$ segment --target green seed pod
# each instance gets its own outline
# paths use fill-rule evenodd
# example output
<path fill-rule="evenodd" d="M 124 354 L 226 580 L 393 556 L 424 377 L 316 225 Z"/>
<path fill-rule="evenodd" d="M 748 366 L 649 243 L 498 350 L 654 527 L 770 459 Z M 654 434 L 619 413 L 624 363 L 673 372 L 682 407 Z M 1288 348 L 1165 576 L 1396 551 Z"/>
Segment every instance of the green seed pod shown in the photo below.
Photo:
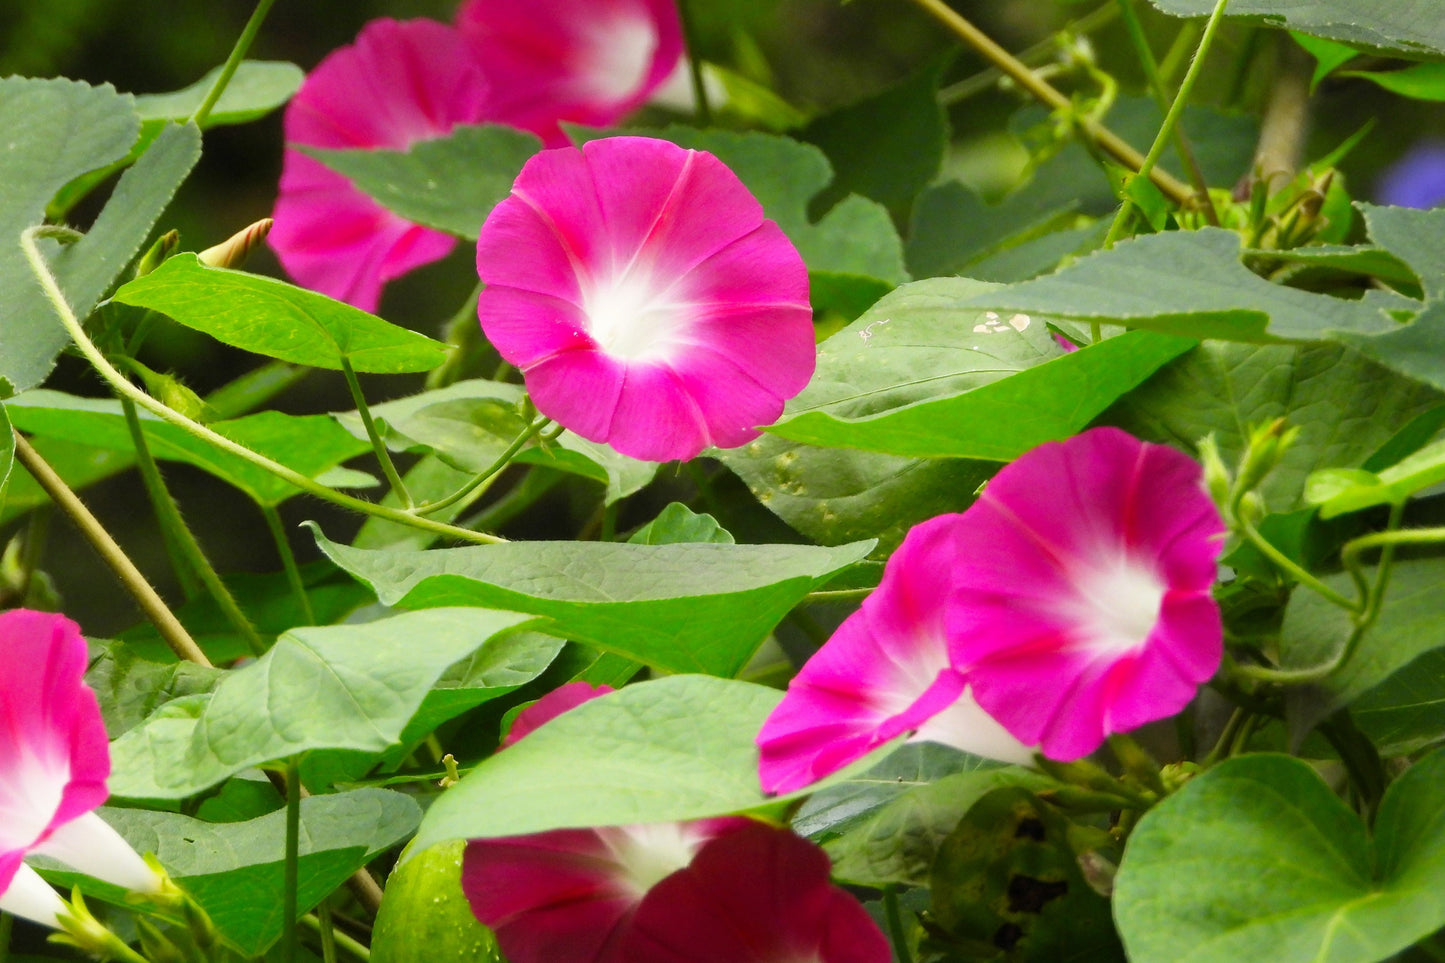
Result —
<path fill-rule="evenodd" d="M 476 920 L 461 889 L 460 880 L 464 840 L 437 845 L 414 855 L 391 874 L 386 887 L 385 897 L 376 920 L 371 947 L 373 963 L 500 963 L 501 957 L 491 932 Z"/>

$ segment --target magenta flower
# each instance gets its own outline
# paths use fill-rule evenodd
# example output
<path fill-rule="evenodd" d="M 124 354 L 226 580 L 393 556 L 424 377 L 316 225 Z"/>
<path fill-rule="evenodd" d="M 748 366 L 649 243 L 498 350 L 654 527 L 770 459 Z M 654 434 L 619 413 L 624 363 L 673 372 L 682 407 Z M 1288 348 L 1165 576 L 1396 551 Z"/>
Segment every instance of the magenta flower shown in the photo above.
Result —
<path fill-rule="evenodd" d="M 889 943 L 857 900 L 829 881 L 829 860 L 820 848 L 788 831 L 756 823 L 705 843 L 687 867 L 662 880 L 645 896 L 623 941 L 622 958 L 629 963 L 887 963 L 891 958 Z"/>
<path fill-rule="evenodd" d="M 1003 469 L 952 528 L 955 554 L 948 621 L 955 665 L 964 673 L 979 704 L 1017 738 L 1056 760 L 1073 760 L 1094 751 L 1106 737 L 1179 712 L 1216 670 L 1222 657 L 1222 619 L 1210 593 L 1225 527 L 1203 484 L 1201 467 L 1186 455 L 1165 446 L 1144 443 L 1116 428 L 1096 428 L 1068 440 L 1041 445 Z"/>
<path fill-rule="evenodd" d="M 451 27 L 429 20 L 398 21 L 383 19 L 366 24 L 354 45 L 338 49 L 325 58 L 309 76 L 287 108 L 284 125 L 287 144 L 270 242 L 283 266 L 299 283 L 368 311 L 376 310 L 384 283 L 451 252 L 456 238 L 412 223 L 392 213 L 354 187 L 347 178 L 293 148 L 298 146 L 353 149 L 405 149 L 415 142 L 445 135 L 456 125 L 495 119 L 488 83 L 467 42 Z"/>
<path fill-rule="evenodd" d="M 761 782 L 765 791 L 779 794 L 805 787 L 861 758 L 874 749 L 907 732 L 913 740 L 941 742 L 988 758 L 1021 763 L 1030 761 L 1032 752 L 981 710 L 967 693 L 968 681 L 951 660 L 946 606 L 956 568 L 962 564 L 954 532 L 961 516 L 947 514 L 915 526 L 889 560 L 880 585 L 794 677 L 782 702 L 766 721 L 758 737 Z"/>
<path fill-rule="evenodd" d="M 567 144 L 558 122 L 569 121 L 599 127 L 610 126 L 644 103 L 678 66 L 683 50 L 682 34 L 673 0 L 467 0 L 458 11 L 456 24 L 470 42 L 496 92 L 496 113 L 507 123 L 540 134 L 550 147 Z"/>
<path fill-rule="evenodd" d="M 61 860 L 79 871 L 137 892 L 157 892 L 161 880 L 115 831 L 91 811 L 106 800 L 109 769 L 108 743 L 95 695 L 83 682 L 88 652 L 76 624 L 61 616 L 24 610 L 0 613 L 0 654 L 7 668 L 0 675 L 0 908 L 58 929 L 57 915 L 65 909 L 58 896 L 22 861 L 28 853 L 40 853 Z"/>
<path fill-rule="evenodd" d="M 560 961 L 623 963 L 618 954 L 620 941 L 641 899 L 659 880 L 688 865 L 699 848 L 711 838 L 749 824 L 749 820 L 728 818 L 690 822 L 557 830 L 523 836 L 469 840 L 464 853 L 461 885 L 476 917 L 493 931 L 509 963 L 553 963 Z M 559 687 L 516 716 L 506 746 L 562 713 L 613 690 L 578 682 Z"/>
<path fill-rule="evenodd" d="M 734 174 L 711 154 L 648 138 L 618 137 L 540 153 L 525 165 L 509 197 L 496 207 L 483 226 L 478 246 L 478 271 L 486 286 L 478 306 L 483 330 L 504 358 L 523 371 L 537 409 L 583 437 L 643 460 L 689 459 L 708 446 L 735 447 L 755 438 L 812 376 L 815 354 L 806 268 L 794 247 Z"/>

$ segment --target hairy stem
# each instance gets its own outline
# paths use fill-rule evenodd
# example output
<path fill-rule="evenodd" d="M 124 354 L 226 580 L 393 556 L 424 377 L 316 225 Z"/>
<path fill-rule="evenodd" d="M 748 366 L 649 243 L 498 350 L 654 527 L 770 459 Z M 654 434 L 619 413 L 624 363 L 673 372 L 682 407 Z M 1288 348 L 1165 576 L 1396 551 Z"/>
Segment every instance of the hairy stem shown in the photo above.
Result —
<path fill-rule="evenodd" d="M 976 50 L 1027 92 L 1051 109 L 1072 113 L 1074 105 L 1069 98 L 1012 55 L 941 0 L 911 0 L 918 6 L 936 19 L 967 44 Z M 1092 143 L 1123 165 L 1142 174 L 1144 156 L 1121 138 L 1092 118 L 1078 117 L 1077 126 Z M 1193 193 L 1187 185 L 1162 170 L 1152 169 L 1147 174 L 1163 193 L 1182 206 L 1191 200 Z"/>
<path fill-rule="evenodd" d="M 547 428 L 553 422 L 548 417 L 536 420 L 520 433 L 503 453 L 486 469 L 470 480 L 459 490 L 439 500 L 413 509 L 418 514 L 431 514 L 449 507 L 465 499 L 478 488 L 506 468 L 519 451 L 534 437 Z"/>
<path fill-rule="evenodd" d="M 167 644 L 179 659 L 210 666 L 211 662 L 144 576 L 85 505 L 18 431 L 15 436 L 16 458 L 52 500 L 73 522 L 137 602 Z"/>
<path fill-rule="evenodd" d="M 482 544 L 496 544 L 506 540 L 490 534 L 463 529 L 418 516 L 405 510 L 377 504 L 339 492 L 243 446 L 172 409 L 137 388 L 112 365 L 89 338 L 65 297 L 36 243 L 36 238 L 61 234 L 68 238 L 71 232 L 47 226 L 36 226 L 21 233 L 21 246 L 35 275 L 57 315 L 81 352 L 113 390 L 166 421 L 215 446 L 260 467 L 302 490 L 339 506 L 431 532 L 437 535 Z"/>
<path fill-rule="evenodd" d="M 688 61 L 690 80 L 696 106 L 696 113 L 699 124 L 704 127 L 712 126 L 713 116 L 703 77 L 695 20 L 692 14 L 692 0 L 676 0 L 676 5 L 683 32 Z"/>
<path fill-rule="evenodd" d="M 1048 61 L 1056 52 L 1058 34 L 1086 35 L 1107 25 L 1119 15 L 1119 10 L 1114 0 L 1106 3 L 1081 17 L 1068 23 L 1052 36 L 1029 47 L 1015 55 L 1016 59 L 1031 68 Z M 990 67 L 978 73 L 943 88 L 939 91 L 939 101 L 945 106 L 952 106 L 987 90 L 999 81 L 1005 74 L 998 67 Z"/>

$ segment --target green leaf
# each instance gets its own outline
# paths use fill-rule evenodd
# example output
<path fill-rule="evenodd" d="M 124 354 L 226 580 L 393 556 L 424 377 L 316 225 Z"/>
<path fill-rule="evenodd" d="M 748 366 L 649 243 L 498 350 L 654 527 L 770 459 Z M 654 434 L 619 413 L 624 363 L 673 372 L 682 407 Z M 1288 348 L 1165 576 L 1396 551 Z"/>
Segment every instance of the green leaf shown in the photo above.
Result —
<path fill-rule="evenodd" d="M 831 183 L 813 199 L 812 209 L 824 211 L 852 193 L 881 203 L 899 218 L 906 217 L 916 196 L 938 176 L 949 134 L 946 114 L 937 96 L 941 74 L 954 57 L 939 57 L 907 79 L 865 99 L 816 118 L 796 134 L 798 139 L 819 146 L 828 158 L 835 174 Z"/>
<path fill-rule="evenodd" d="M 326 415 L 296 416 L 267 411 L 235 420 L 212 423 L 209 427 L 238 443 L 313 478 L 370 449 L 369 445 L 352 436 Z M 37 388 L 11 400 L 10 414 L 16 426 L 36 435 L 125 452 L 134 451 L 120 402 L 76 397 Z M 293 485 L 240 457 L 223 450 L 143 410 L 138 413 L 152 453 L 158 459 L 184 462 L 199 467 L 244 491 L 259 504 L 274 506 L 301 492 Z"/>
<path fill-rule="evenodd" d="M 518 835 L 559 828 L 603 826 L 696 819 L 753 809 L 773 802 L 761 792 L 757 774 L 758 752 L 753 738 L 783 695 L 778 691 L 745 682 L 694 675 L 679 675 L 636 684 L 583 704 L 553 720 L 510 747 L 486 759 L 432 804 L 409 853 L 449 840 Z"/>
<path fill-rule="evenodd" d="M 1445 100 L 1445 63 L 1424 61 L 1403 69 L 1390 71 L 1343 71 L 1340 76 L 1366 79 L 1395 94 L 1413 99 L 1436 102 Z"/>
<path fill-rule="evenodd" d="M 1291 733 L 1302 737 L 1314 724 L 1378 685 L 1426 652 L 1445 646 L 1445 602 L 1439 590 L 1445 575 L 1445 559 L 1408 559 L 1394 562 L 1385 602 L 1377 622 L 1367 631 L 1351 659 L 1324 681 L 1289 693 L 1289 718 Z M 1342 649 L 1353 627 L 1347 612 L 1312 592 L 1298 588 L 1290 598 L 1281 630 L 1281 660 L 1287 668 L 1305 668 L 1325 663 Z M 1324 581 L 1348 597 L 1355 595 L 1354 582 L 1345 574 L 1326 577 Z"/>
<path fill-rule="evenodd" d="M 1438 300 L 1445 296 L 1445 210 L 1418 210 L 1409 208 L 1380 206 L 1361 203 L 1356 205 L 1363 215 L 1371 237 L 1376 244 L 1393 254 L 1410 267 L 1420 280 L 1429 300 Z"/>
<path fill-rule="evenodd" d="M 1393 0 L 1387 4 L 1356 0 L 1234 0 L 1227 9 L 1230 17 L 1247 17 L 1305 34 L 1335 40 L 1354 46 L 1416 58 L 1437 57 L 1445 53 L 1445 23 L 1434 0 Z M 1163 12 L 1180 17 L 1208 16 L 1214 10 L 1214 0 L 1150 0 Z"/>
<path fill-rule="evenodd" d="M 1115 884 L 1114 913 L 1131 961 L 1135 963 L 1227 963 L 1255 959 L 1284 963 L 1369 963 L 1385 959 L 1445 925 L 1445 904 L 1438 899 L 1438 880 L 1445 871 L 1445 754 L 1436 752 L 1410 768 L 1388 788 L 1375 822 L 1373 844 L 1365 826 L 1304 761 L 1263 753 L 1233 758 L 1195 778 L 1144 816 L 1130 838 Z"/>
<path fill-rule="evenodd" d="M 1113 409 L 1106 418 L 1139 436 L 1194 451 L 1200 439 L 1213 432 L 1227 463 L 1236 461 L 1251 426 L 1282 418 L 1300 429 L 1300 436 L 1261 488 L 1271 510 L 1288 511 L 1300 505 L 1307 475 L 1323 467 L 1358 465 L 1419 414 L 1441 403 L 1437 392 L 1401 378 L 1354 352 L 1336 345 L 1322 344 L 1296 347 L 1206 343 L 1168 365 Z"/>
<path fill-rule="evenodd" d="M 1338 68 L 1358 56 L 1358 51 L 1347 45 L 1291 31 L 1291 37 L 1316 60 L 1316 65 L 1311 81 L 1311 91 L 1318 87 L 1320 82 Z"/>
<path fill-rule="evenodd" d="M 826 343 L 813 384 L 789 404 L 783 419 L 766 430 L 771 434 L 814 445 L 857 448 L 910 457 L 954 457 L 1006 461 L 1044 442 L 1071 436 L 1168 361 L 1192 347 L 1193 341 L 1134 331 L 1066 355 L 1047 333 L 1046 320 L 1018 313 L 1005 319 L 996 313 L 956 308 L 987 286 L 965 279 L 933 279 L 902 286 Z"/>
<path fill-rule="evenodd" d="M 44 296 L 17 242 L 22 231 L 42 222 L 46 204 L 70 179 L 124 157 L 137 137 L 139 122 L 131 107 L 131 100 L 108 86 L 97 87 L 62 79 L 45 80 L 12 77 L 0 78 L 0 130 L 6 131 L 0 162 L 0 236 L 6 239 L 0 250 L 0 399 L 40 383 L 49 374 L 54 358 L 66 342 L 65 334 Z"/>
<path fill-rule="evenodd" d="M 241 124 L 261 118 L 282 106 L 296 93 L 305 78 L 304 71 L 289 62 L 247 60 L 240 64 L 206 120 L 206 127 Z M 171 93 L 136 95 L 134 108 L 143 121 L 186 121 L 194 114 L 210 91 L 222 68 L 218 66 L 190 86 Z"/>
<path fill-rule="evenodd" d="M 1309 480 L 1306 491 L 1307 499 L 1320 507 L 1321 518 L 1329 518 L 1383 504 L 1402 504 L 1414 494 L 1445 481 L 1445 442 L 1435 442 L 1377 474 L 1360 470 L 1329 470 L 1315 473 Z"/>
<path fill-rule="evenodd" d="M 628 540 L 630 544 L 652 545 L 694 543 L 735 544 L 735 538 L 720 525 L 712 515 L 695 513 L 682 503 L 674 502 L 668 505 L 652 520 L 632 534 Z"/>
<path fill-rule="evenodd" d="M 861 542 L 835 548 L 783 545 L 674 544 L 653 546 L 598 542 L 522 542 L 427 551 L 367 551 L 333 543 L 317 532 L 318 545 L 335 563 L 372 587 L 384 604 L 419 609 L 450 605 L 477 605 L 531 613 L 553 619 L 548 631 L 667 670 L 731 676 L 739 672 L 774 626 L 802 598 L 838 572 L 865 557 L 875 543 Z"/>
<path fill-rule="evenodd" d="M 206 333 L 229 345 L 285 361 L 339 370 L 345 357 L 357 372 L 396 373 L 426 371 L 442 363 L 448 346 L 338 301 L 271 278 L 206 266 L 190 253 L 169 258 L 157 270 L 120 288 L 112 300 L 161 312 L 182 325 Z"/>
<path fill-rule="evenodd" d="M 512 185 L 526 161 L 543 147 L 540 140 L 533 134 L 502 125 L 460 126 L 442 138 L 416 142 L 408 151 L 299 149 L 350 179 L 353 185 L 388 209 L 411 221 L 474 241 L 492 208 L 510 194 Z"/>
<path fill-rule="evenodd" d="M 212 824 L 174 813 L 112 808 L 104 810 L 105 819 L 140 852 L 154 852 L 168 871 L 178 879 L 209 915 L 224 937 L 248 958 L 259 954 L 280 937 L 285 923 L 281 910 L 284 879 L 285 813 L 280 811 L 242 822 Z M 409 836 L 420 822 L 420 808 L 408 795 L 383 789 L 364 789 L 302 799 L 298 885 L 298 911 L 307 913 L 372 858 Z"/>
<path fill-rule="evenodd" d="M 431 450 L 448 465 L 472 475 L 490 468 L 529 424 L 522 416 L 522 404 L 526 396 L 523 386 L 484 380 L 470 380 L 371 407 L 372 416 L 386 425 L 387 446 L 400 451 Z M 546 444 L 534 439 L 516 455 L 516 462 L 539 465 L 592 479 L 607 486 L 606 500 L 609 505 L 638 491 L 652 481 L 659 465 L 622 456 L 607 446 L 565 432 L 554 442 Z M 357 438 L 366 438 L 365 428 L 358 414 L 348 413 L 334 416 Z"/>
<path fill-rule="evenodd" d="M 409 613 L 366 624 L 292 629 L 258 660 L 228 673 L 211 695 L 179 699 L 113 744 L 111 790 L 115 795 L 143 799 L 183 799 L 246 769 L 321 749 L 352 749 L 380 755 L 396 743 L 430 691 L 448 667 L 528 620 L 520 614 L 468 608 Z"/>
<path fill-rule="evenodd" d="M 851 196 L 838 203 L 815 225 L 808 216 L 808 202 L 833 180 L 833 171 L 824 153 L 816 147 L 781 136 L 756 132 L 744 133 L 671 126 L 661 130 L 637 130 L 617 132 L 664 138 L 686 148 L 710 151 L 725 163 L 760 201 L 767 216 L 777 222 L 795 244 L 812 272 L 859 275 L 897 284 L 909 279 L 902 258 L 902 243 L 884 207 L 863 197 Z M 582 141 L 613 132 L 572 129 L 574 140 Z"/>
<path fill-rule="evenodd" d="M 1138 237 L 1083 258 L 1055 274 L 980 294 L 960 303 L 960 308 L 1041 314 L 1143 328 L 1189 337 L 1251 342 L 1312 341 L 1345 334 L 1366 335 L 1390 331 L 1398 326 L 1374 298 L 1350 301 L 1270 284 L 1247 269 L 1240 261 L 1241 237 L 1226 230 L 1208 228 L 1195 231 L 1177 231 Z"/>

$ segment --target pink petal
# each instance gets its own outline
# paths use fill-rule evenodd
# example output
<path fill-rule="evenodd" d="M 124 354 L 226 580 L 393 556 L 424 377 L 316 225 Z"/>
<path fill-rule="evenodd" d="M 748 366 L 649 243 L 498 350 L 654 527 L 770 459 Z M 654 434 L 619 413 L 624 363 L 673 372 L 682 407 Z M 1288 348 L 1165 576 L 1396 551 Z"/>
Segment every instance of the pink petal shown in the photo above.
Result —
<path fill-rule="evenodd" d="M 782 702 L 765 723 L 759 735 L 760 775 L 765 792 L 791 792 L 835 772 L 902 733 L 919 729 L 963 699 L 968 679 L 952 669 L 946 625 L 946 603 L 958 559 L 955 532 L 960 516 L 941 516 L 914 527 L 888 562 L 880 585 L 794 677 Z M 1005 759 L 1015 761 L 1029 758 L 1026 750 L 1000 739 L 997 725 L 981 723 L 975 730 L 946 725 L 929 733 L 965 751 L 994 754 L 1006 745 Z"/>
<path fill-rule="evenodd" d="M 578 706 L 615 690 L 607 685 L 593 685 L 584 681 L 575 681 L 560 686 L 517 714 L 503 743 L 503 747 L 511 745 L 553 719 Z"/>
<path fill-rule="evenodd" d="M 464 851 L 461 886 L 476 917 L 495 932 L 500 946 L 510 963 L 552 963 L 558 961 L 625 963 L 617 945 L 640 900 L 657 881 L 688 864 L 705 841 L 749 824 L 744 819 L 721 819 L 675 824 L 551 831 L 527 836 L 471 840 Z"/>
<path fill-rule="evenodd" d="M 1050 758 L 1074 759 L 1094 751 L 1107 735 L 1178 713 L 1217 668 L 1223 651 L 1219 609 L 1210 596 L 1224 526 L 1204 487 L 1199 465 L 1173 449 L 1141 442 L 1114 428 L 1101 428 L 1029 451 L 999 473 L 955 526 L 959 559 L 948 617 L 956 669 L 965 675 L 979 704 L 1022 742 L 1036 744 Z"/>
<path fill-rule="evenodd" d="M 487 286 L 477 308 L 484 331 L 503 357 L 523 370 L 537 409 L 586 439 L 609 444 L 630 457 L 658 461 L 693 457 L 709 445 L 740 446 L 780 415 L 784 401 L 802 389 L 813 371 L 815 353 L 805 265 L 777 226 L 762 219 L 760 207 L 733 174 L 712 156 L 648 138 L 619 137 L 541 153 L 522 170 L 511 197 L 498 206 L 483 227 L 478 247 L 478 271 Z"/>
<path fill-rule="evenodd" d="M 24 856 L 65 824 L 97 808 L 108 795 L 105 782 L 109 774 L 108 742 L 94 693 L 82 682 L 87 660 L 86 646 L 77 626 L 61 615 L 14 609 L 0 615 L 0 657 L 9 668 L 0 675 L 0 891 L 9 884 Z"/>
<path fill-rule="evenodd" d="M 457 23 L 498 87 L 498 112 L 508 123 L 540 133 L 554 146 L 567 142 L 557 123 L 568 120 L 593 126 L 609 126 L 640 105 L 672 73 L 682 54 L 681 29 L 671 0 L 469 0 L 458 10 Z"/>
<path fill-rule="evenodd" d="M 630 963 L 885 963 L 891 958 L 887 940 L 855 899 L 829 881 L 829 862 L 820 848 L 786 830 L 757 824 L 715 839 L 703 846 L 689 867 L 660 882 L 644 899 L 622 943 L 623 957 Z"/>
<path fill-rule="evenodd" d="M 369 22 L 353 45 L 334 51 L 314 70 L 288 106 L 284 123 L 289 146 L 365 149 L 404 149 L 417 141 L 443 136 L 457 125 L 491 119 L 490 88 L 467 43 L 452 28 L 426 19 L 402 22 L 385 19 Z M 300 283 L 368 310 L 376 309 L 384 282 L 445 256 L 456 242 L 446 234 L 416 226 L 382 208 L 343 177 L 296 150 L 286 151 L 273 229 L 268 239 L 287 271 Z"/>

